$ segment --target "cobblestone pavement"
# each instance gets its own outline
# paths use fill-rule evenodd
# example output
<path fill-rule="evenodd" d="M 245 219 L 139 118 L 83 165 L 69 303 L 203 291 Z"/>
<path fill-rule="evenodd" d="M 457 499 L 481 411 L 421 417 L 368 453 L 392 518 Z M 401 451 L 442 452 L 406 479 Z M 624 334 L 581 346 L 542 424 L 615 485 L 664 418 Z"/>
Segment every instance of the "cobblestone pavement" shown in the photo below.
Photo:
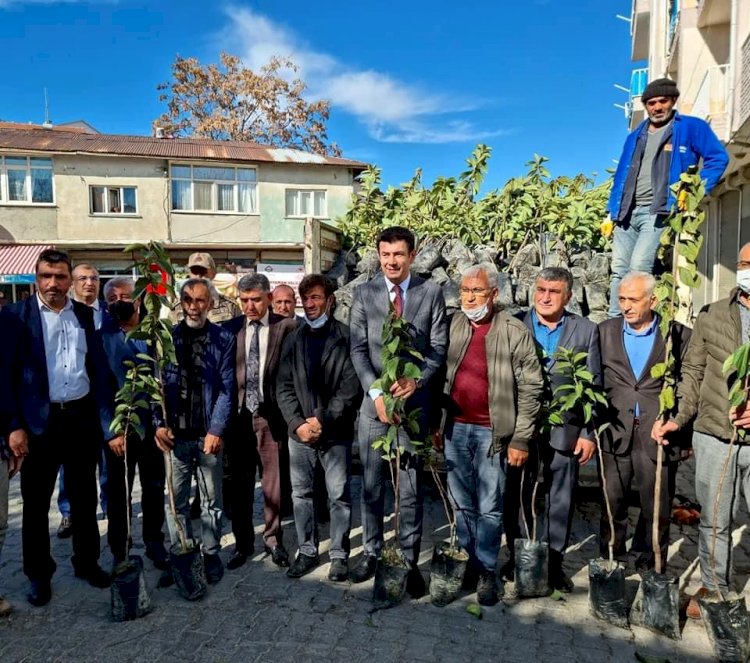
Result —
<path fill-rule="evenodd" d="M 19 481 L 11 482 L 9 535 L 0 563 L 0 587 L 17 608 L 11 617 L 0 621 L 0 661 L 104 661 L 111 663 L 141 659 L 152 661 L 336 661 L 380 663 L 390 661 L 497 661 L 614 662 L 635 661 L 635 652 L 667 658 L 674 663 L 713 660 L 703 624 L 690 621 L 685 627 L 682 641 L 674 642 L 637 626 L 627 631 L 598 622 L 588 612 L 586 562 L 597 553 L 598 505 L 581 500 L 575 518 L 572 544 L 565 565 L 575 584 L 575 591 L 562 602 L 548 598 L 506 601 L 485 610 L 480 621 L 465 610 L 477 597 L 467 593 L 445 608 L 433 607 L 427 597 L 417 601 L 409 599 L 391 610 L 371 612 L 372 581 L 360 585 L 336 584 L 326 580 L 327 562 L 304 579 L 290 580 L 261 553 L 239 570 L 229 571 L 201 602 L 187 603 L 173 589 L 155 589 L 158 573 L 148 560 L 144 561 L 154 609 L 148 616 L 130 623 L 111 622 L 109 590 L 97 590 L 74 578 L 70 564 L 71 544 L 54 536 L 58 521 L 53 508 L 50 522 L 54 554 L 58 562 L 50 605 L 33 609 L 24 598 L 27 584 L 21 570 L 21 511 Z M 696 556 L 697 528 L 673 526 L 669 573 L 683 574 Z M 425 543 L 420 566 L 427 575 L 432 542 L 445 536 L 444 516 L 438 499 L 429 499 L 426 506 Z M 745 532 L 747 520 L 744 515 L 735 534 L 738 570 L 744 582 L 750 573 L 750 539 Z M 692 460 L 681 467 L 678 480 L 678 493 L 692 498 Z M 355 508 L 355 528 L 352 534 L 353 555 L 360 554 L 359 508 Z M 293 523 L 285 521 L 285 540 L 291 553 L 296 549 Z M 108 568 L 112 560 L 104 539 L 106 521 L 100 521 L 104 568 Z M 231 554 L 234 539 L 230 533 L 222 539 L 225 560 Z M 634 593 L 638 580 L 631 562 L 628 568 L 630 590 Z M 698 586 L 697 571 L 684 580 L 690 593 Z M 139 542 L 140 513 L 136 504 L 136 538 Z"/>

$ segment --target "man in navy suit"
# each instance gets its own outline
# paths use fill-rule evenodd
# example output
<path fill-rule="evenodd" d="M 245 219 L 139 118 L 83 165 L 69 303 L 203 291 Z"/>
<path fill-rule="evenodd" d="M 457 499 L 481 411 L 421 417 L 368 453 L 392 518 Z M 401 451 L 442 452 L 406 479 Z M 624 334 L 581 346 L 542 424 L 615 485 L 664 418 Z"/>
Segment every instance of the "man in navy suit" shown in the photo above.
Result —
<path fill-rule="evenodd" d="M 540 475 L 539 479 L 546 494 L 546 530 L 542 536 L 549 545 L 549 583 L 552 588 L 566 592 L 571 592 L 574 586 L 563 570 L 562 564 L 565 550 L 568 545 L 574 509 L 574 490 L 577 483 L 579 467 L 589 462 L 596 452 L 593 430 L 593 424 L 583 424 L 581 412 L 566 413 L 563 425 L 555 426 L 538 441 Z M 570 379 L 557 373 L 554 353 L 561 348 L 587 353 L 586 363 L 596 382 L 601 383 L 601 365 L 598 328 L 593 322 L 565 310 L 572 294 L 573 279 L 570 272 L 564 268 L 550 267 L 544 269 L 537 275 L 533 296 L 533 307 L 523 317 L 523 321 L 534 335 L 546 374 L 551 395 L 558 386 L 569 383 Z M 514 519 L 517 533 L 517 508 L 514 514 L 509 508 L 508 517 Z M 509 493 L 513 497 L 519 494 L 514 488 Z M 507 533 L 509 540 L 513 538 L 511 531 Z"/>
<path fill-rule="evenodd" d="M 34 606 L 47 604 L 51 597 L 51 581 L 56 565 L 50 554 L 48 513 L 58 471 L 62 464 L 68 479 L 68 489 L 72 516 L 76 524 L 73 533 L 73 564 L 76 576 L 99 588 L 109 587 L 109 576 L 99 566 L 99 533 L 96 518 L 96 464 L 102 438 L 117 444 L 117 437 L 110 432 L 112 401 L 107 362 L 95 330 L 92 309 L 68 298 L 72 275 L 70 259 L 66 253 L 49 248 L 40 254 L 36 266 L 37 295 L 8 308 L 28 327 L 30 338 L 29 350 L 24 354 L 20 389 L 21 413 L 29 434 L 28 440 L 10 438 L 10 447 L 15 456 L 25 457 L 21 477 L 23 504 L 22 534 L 24 571 L 31 583 L 28 600 Z"/>
<path fill-rule="evenodd" d="M 383 547 L 384 487 L 381 452 L 372 448 L 372 442 L 386 433 L 391 422 L 386 410 L 382 391 L 373 388 L 373 384 L 382 374 L 382 330 L 391 307 L 408 322 L 412 345 L 424 358 L 419 364 L 421 376 L 418 380 L 401 375 L 391 389 L 391 396 L 408 400 L 407 410 L 421 408 L 420 439 L 426 440 L 430 406 L 436 406 L 431 382 L 445 362 L 448 339 L 445 303 L 441 290 L 436 284 L 411 274 L 410 268 L 415 256 L 415 237 L 410 230 L 396 226 L 382 230 L 376 242 L 382 272 L 355 291 L 350 321 L 351 359 L 365 394 L 360 411 L 358 430 L 359 456 L 363 465 L 362 510 L 364 554 L 358 565 L 350 570 L 351 582 L 363 582 L 374 575 L 376 561 Z M 423 497 L 421 481 L 422 464 L 417 454 L 406 454 L 400 469 L 401 507 L 401 550 L 412 567 L 407 582 L 407 591 L 416 599 L 424 593 L 425 585 L 417 567 L 421 542 L 423 507 Z"/>

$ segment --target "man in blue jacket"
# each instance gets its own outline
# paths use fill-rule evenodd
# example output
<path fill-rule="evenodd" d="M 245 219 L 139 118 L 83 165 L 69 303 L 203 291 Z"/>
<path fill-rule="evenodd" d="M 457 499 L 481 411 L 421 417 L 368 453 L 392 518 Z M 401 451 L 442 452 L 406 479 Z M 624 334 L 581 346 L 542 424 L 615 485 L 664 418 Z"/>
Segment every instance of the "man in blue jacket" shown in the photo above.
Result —
<path fill-rule="evenodd" d="M 688 168 L 702 161 L 700 176 L 704 180 L 707 195 L 717 185 L 729 161 L 725 148 L 704 120 L 677 113 L 674 108 L 680 93 L 674 81 L 662 78 L 650 82 L 641 97 L 649 118 L 643 122 L 627 137 L 615 175 L 607 210 L 615 226 L 611 269 L 612 273 L 610 292 L 610 318 L 620 314 L 617 294 L 621 279 L 631 271 L 652 273 L 661 234 L 667 217 L 675 203 L 675 195 L 670 188 Z"/>
<path fill-rule="evenodd" d="M 234 367 L 236 343 L 232 334 L 208 320 L 208 313 L 213 301 L 210 283 L 203 279 L 191 278 L 182 285 L 180 297 L 185 318 L 172 330 L 177 363 L 168 365 L 163 375 L 167 422 L 163 421 L 157 412 L 156 444 L 161 450 L 169 454 L 167 462 L 171 463 L 177 523 L 171 513 L 166 514 L 172 544 L 179 543 L 178 529 L 193 539 L 189 500 L 192 475 L 197 474 L 201 500 L 202 545 L 208 583 L 216 583 L 223 577 L 224 567 L 219 557 L 222 513 L 222 448 L 235 397 Z"/>

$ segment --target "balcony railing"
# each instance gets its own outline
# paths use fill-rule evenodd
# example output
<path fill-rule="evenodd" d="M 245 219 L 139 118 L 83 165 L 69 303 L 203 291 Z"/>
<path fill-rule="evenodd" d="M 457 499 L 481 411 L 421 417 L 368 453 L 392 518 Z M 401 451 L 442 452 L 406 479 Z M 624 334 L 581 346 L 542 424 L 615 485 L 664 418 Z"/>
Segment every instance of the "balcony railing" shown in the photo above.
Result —
<path fill-rule="evenodd" d="M 680 0 L 671 0 L 669 19 L 668 38 L 667 43 L 671 44 L 678 26 L 680 10 Z"/>
<path fill-rule="evenodd" d="M 730 85 L 730 71 L 728 63 L 708 68 L 704 76 L 692 107 L 691 114 L 709 122 L 721 139 L 728 122 L 729 91 Z"/>
<path fill-rule="evenodd" d="M 638 69 L 634 69 L 631 74 L 630 95 L 631 99 L 641 97 L 647 85 L 648 79 L 648 68 L 640 68 Z"/>

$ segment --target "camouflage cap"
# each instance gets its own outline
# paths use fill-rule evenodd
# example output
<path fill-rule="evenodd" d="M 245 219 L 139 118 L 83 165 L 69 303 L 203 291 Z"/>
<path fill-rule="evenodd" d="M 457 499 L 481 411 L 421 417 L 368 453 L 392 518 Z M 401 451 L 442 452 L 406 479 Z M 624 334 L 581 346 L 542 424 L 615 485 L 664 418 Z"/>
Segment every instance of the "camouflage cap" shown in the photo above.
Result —
<path fill-rule="evenodd" d="M 215 263 L 212 257 L 209 253 L 197 252 L 190 255 L 187 265 L 189 271 L 194 267 L 198 267 L 209 270 L 215 271 L 216 269 Z"/>

